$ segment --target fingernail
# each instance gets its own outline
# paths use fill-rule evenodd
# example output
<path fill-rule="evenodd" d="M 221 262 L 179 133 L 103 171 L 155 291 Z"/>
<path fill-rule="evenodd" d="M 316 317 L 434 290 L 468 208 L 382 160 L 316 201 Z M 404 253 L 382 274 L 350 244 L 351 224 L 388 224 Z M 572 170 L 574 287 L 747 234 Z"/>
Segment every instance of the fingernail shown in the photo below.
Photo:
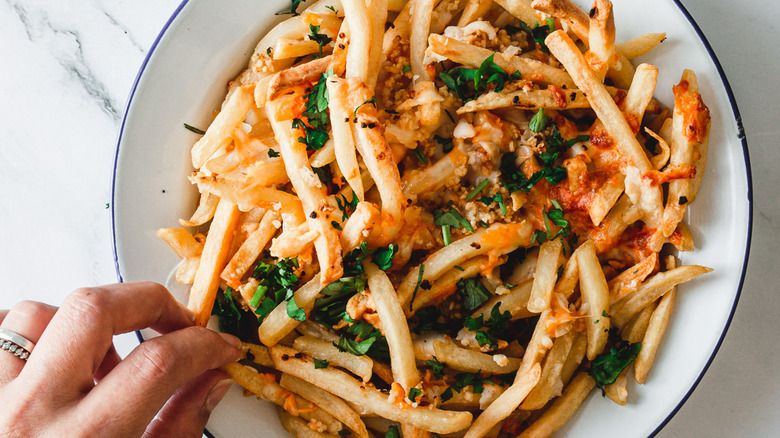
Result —
<path fill-rule="evenodd" d="M 219 334 L 223 339 L 224 341 L 238 349 L 242 348 L 241 347 L 241 341 L 236 337 L 232 335 L 225 333 L 219 333 Z"/>
<path fill-rule="evenodd" d="M 220 381 L 214 385 L 208 394 L 205 402 L 204 407 L 207 412 L 212 412 L 214 408 L 218 405 L 232 385 L 233 381 L 232 379 L 226 379 Z"/>

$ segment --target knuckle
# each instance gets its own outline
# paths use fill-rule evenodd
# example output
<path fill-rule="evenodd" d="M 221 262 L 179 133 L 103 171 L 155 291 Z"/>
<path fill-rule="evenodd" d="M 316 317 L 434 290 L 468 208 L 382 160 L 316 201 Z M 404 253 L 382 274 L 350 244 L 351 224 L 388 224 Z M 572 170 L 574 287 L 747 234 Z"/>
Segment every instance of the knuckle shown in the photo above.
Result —
<path fill-rule="evenodd" d="M 153 381 L 164 378 L 176 370 L 177 366 L 177 360 L 174 347 L 170 342 L 162 337 L 152 339 L 143 343 L 137 348 L 139 356 L 139 360 L 134 362 L 141 376 Z"/>
<path fill-rule="evenodd" d="M 27 317 L 36 317 L 41 314 L 45 312 L 49 307 L 40 302 L 25 300 L 18 303 L 13 307 L 11 311 L 15 313 L 18 313 Z"/>
<path fill-rule="evenodd" d="M 66 300 L 64 305 L 69 311 L 84 315 L 99 315 L 107 309 L 110 300 L 107 291 L 101 288 L 80 288 L 71 293 Z"/>

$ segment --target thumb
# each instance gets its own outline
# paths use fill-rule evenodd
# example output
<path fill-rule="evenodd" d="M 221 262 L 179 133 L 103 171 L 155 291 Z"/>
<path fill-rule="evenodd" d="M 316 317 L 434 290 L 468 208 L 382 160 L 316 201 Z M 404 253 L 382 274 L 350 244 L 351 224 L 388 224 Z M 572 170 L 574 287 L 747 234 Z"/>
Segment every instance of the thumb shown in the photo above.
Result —
<path fill-rule="evenodd" d="M 191 380 L 176 391 L 163 407 L 155 418 L 149 425 L 142 438 L 160 438 L 165 437 L 200 438 L 207 423 L 211 412 L 222 399 L 231 386 L 233 381 L 222 370 L 211 370 Z"/>

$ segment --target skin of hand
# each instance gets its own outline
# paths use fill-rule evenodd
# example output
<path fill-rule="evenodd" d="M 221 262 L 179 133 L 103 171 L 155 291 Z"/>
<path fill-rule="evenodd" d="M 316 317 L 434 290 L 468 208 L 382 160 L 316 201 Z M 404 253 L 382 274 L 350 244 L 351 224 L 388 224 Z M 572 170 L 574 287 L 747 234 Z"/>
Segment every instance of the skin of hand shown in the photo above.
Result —
<path fill-rule="evenodd" d="M 175 300 L 163 286 L 154 283 L 138 282 L 79 289 L 68 296 L 61 308 L 29 301 L 19 303 L 10 311 L 0 311 L 0 327 L 16 332 L 36 344 L 27 362 L 0 350 L 0 437 L 63 436 L 118 437 L 200 437 L 212 411 L 233 383 L 219 367 L 237 360 L 241 353 L 240 341 L 235 337 L 195 326 L 193 314 Z M 162 335 L 143 342 L 122 361 L 113 347 L 112 336 L 150 327 Z"/>

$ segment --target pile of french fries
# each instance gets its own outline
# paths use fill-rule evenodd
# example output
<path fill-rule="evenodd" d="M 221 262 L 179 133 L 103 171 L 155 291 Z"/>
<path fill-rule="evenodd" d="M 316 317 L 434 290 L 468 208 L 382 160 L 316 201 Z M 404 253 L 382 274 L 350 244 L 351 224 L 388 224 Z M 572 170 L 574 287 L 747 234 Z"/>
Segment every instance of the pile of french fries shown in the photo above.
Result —
<path fill-rule="evenodd" d="M 192 148 L 192 182 L 202 194 L 196 211 L 177 228 L 163 228 L 156 233 L 182 258 L 175 279 L 191 286 L 188 306 L 202 327 L 210 321 L 215 300 L 227 293 L 249 316 L 257 312 L 259 285 L 255 265 L 295 257 L 297 281 L 293 295 L 267 314 L 245 346 L 246 356 L 224 369 L 249 394 L 276 404 L 283 427 L 295 437 L 370 436 L 548 437 L 564 425 L 596 385 L 616 404 L 627 404 L 627 376 L 632 368 L 637 383 L 645 383 L 674 308 L 677 286 L 711 270 L 700 266 L 679 266 L 669 250 L 692 251 L 692 234 L 683 221 L 687 206 L 694 201 L 705 170 L 710 119 L 693 72 L 686 69 L 674 91 L 674 107 L 666 108 L 654 99 L 658 68 L 631 62 L 663 42 L 665 34 L 646 34 L 617 44 L 611 1 L 597 0 L 588 12 L 565 0 L 322 0 L 305 7 L 292 2 L 291 17 L 277 25 L 258 43 L 247 69 L 229 84 L 227 96 L 212 123 Z M 347 255 L 380 248 L 392 251 L 388 267 L 367 257 L 360 262 L 366 286 L 349 299 L 343 320 L 332 326 L 315 321 L 317 303 L 327 285 L 344 280 Z M 365 321 L 386 339 L 390 361 L 344 350 L 337 344 L 346 327 Z M 594 379 L 594 365 L 620 343 L 642 346 L 610 383 Z M 501 320 L 506 324 L 528 324 L 527 335 L 507 334 L 485 344 L 468 324 Z M 430 308 L 463 325 L 456 334 L 417 330 Z M 536 176 L 556 134 L 567 144 L 556 160 L 559 179 Z M 475 75 L 476 95 L 466 99 L 445 80 L 449 75 Z M 462 300 L 464 283 L 473 280 L 483 295 L 473 309 Z M 510 189 L 503 166 L 510 153 L 518 180 L 531 185 Z M 291 317 L 291 298 L 304 317 Z M 316 126 L 312 110 L 324 118 Z M 456 221 L 439 223 L 447 213 Z"/>

